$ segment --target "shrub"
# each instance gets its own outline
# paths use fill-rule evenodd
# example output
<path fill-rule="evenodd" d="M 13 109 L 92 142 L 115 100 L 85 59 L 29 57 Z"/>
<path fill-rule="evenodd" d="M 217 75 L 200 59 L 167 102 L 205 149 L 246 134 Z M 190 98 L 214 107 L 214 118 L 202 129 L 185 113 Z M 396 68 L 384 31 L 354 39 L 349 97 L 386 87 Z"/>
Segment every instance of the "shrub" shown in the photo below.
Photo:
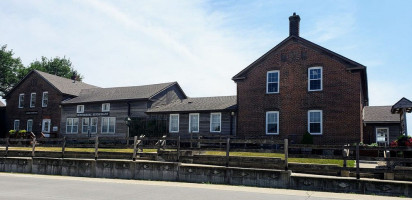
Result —
<path fill-rule="evenodd" d="M 10 135 L 14 135 L 16 132 L 16 130 L 10 130 L 9 133 Z"/>
<path fill-rule="evenodd" d="M 390 147 L 406 147 L 404 146 L 408 147 L 412 147 L 412 138 L 410 136 L 400 135 L 397 140 L 393 141 L 390 143 Z"/>
<path fill-rule="evenodd" d="M 301 143 L 302 144 L 313 144 L 313 136 L 308 132 L 306 132 L 303 136 Z"/>

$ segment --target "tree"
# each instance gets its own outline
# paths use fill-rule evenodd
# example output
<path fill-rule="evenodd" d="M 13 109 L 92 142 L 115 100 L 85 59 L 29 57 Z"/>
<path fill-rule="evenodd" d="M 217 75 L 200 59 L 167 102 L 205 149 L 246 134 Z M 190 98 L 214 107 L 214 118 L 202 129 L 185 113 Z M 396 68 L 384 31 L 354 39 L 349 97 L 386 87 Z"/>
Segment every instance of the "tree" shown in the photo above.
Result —
<path fill-rule="evenodd" d="M 29 64 L 30 65 L 26 68 L 22 68 L 19 72 L 18 78 L 21 79 L 25 76 L 32 70 L 37 70 L 51 74 L 71 79 L 74 73 L 77 75 L 76 80 L 81 81 L 83 77 L 75 70 L 74 70 L 72 66 L 72 62 L 64 57 L 63 58 L 57 57 L 49 59 L 43 56 L 42 55 L 41 60 L 42 61 L 37 61 L 37 60 Z"/>
<path fill-rule="evenodd" d="M 24 67 L 19 57 L 14 57 L 14 54 L 12 50 L 7 50 L 7 45 L 2 45 L 0 51 L 0 95 L 3 96 L 9 91 L 13 88 L 13 86 L 19 82 L 18 72 L 25 68 Z"/>

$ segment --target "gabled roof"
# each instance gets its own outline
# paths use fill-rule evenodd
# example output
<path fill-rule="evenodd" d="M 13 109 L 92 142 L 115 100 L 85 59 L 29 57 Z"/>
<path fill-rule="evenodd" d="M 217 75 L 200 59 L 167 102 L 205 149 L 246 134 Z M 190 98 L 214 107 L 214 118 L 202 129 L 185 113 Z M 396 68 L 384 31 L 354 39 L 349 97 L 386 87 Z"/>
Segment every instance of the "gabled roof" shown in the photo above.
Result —
<path fill-rule="evenodd" d="M 294 41 L 325 54 L 331 56 L 331 58 L 335 59 L 341 62 L 346 66 L 348 70 L 361 70 L 362 82 L 363 88 L 365 88 L 364 93 L 365 99 L 368 100 L 368 92 L 367 81 L 366 66 L 354 61 L 339 54 L 321 46 L 314 43 L 299 36 L 291 35 L 278 44 L 241 71 L 232 78 L 233 81 L 241 80 L 246 78 L 247 73 L 254 67 L 263 62 L 269 55 L 282 47 L 290 41 Z"/>
<path fill-rule="evenodd" d="M 215 97 L 208 97 L 190 98 L 176 101 L 170 104 L 162 106 L 155 107 L 148 110 L 147 113 L 162 113 L 175 112 L 210 111 L 236 110 L 237 106 L 237 100 L 236 96 L 219 96 Z"/>
<path fill-rule="evenodd" d="M 6 96 L 7 96 L 24 81 L 28 77 L 32 74 L 35 73 L 39 75 L 41 77 L 47 82 L 63 94 L 66 94 L 74 96 L 78 96 L 80 92 L 82 89 L 97 88 L 96 86 L 91 85 L 84 83 L 80 81 L 75 81 L 73 84 L 73 80 L 54 75 L 43 72 L 37 70 L 33 70 L 27 74 L 16 86 L 14 86 L 12 90 L 8 92 Z"/>
<path fill-rule="evenodd" d="M 391 106 L 365 106 L 364 109 L 363 117 L 363 121 L 366 123 L 400 123 L 400 118 L 399 114 L 392 114 L 391 111 Z"/>
<path fill-rule="evenodd" d="M 397 103 L 392 106 L 391 111 L 393 113 L 397 113 L 399 114 L 403 109 L 404 107 L 408 113 L 412 112 L 412 102 L 404 97 L 397 102 Z"/>
<path fill-rule="evenodd" d="M 183 94 L 184 94 L 183 90 L 180 87 L 177 82 L 171 82 L 169 83 L 165 83 L 148 85 L 138 86 L 125 87 L 103 88 L 99 88 L 85 89 L 80 92 L 79 96 L 62 102 L 62 104 L 72 104 L 94 102 L 114 101 L 123 100 L 149 100 L 161 92 L 175 85 L 180 89 Z"/>

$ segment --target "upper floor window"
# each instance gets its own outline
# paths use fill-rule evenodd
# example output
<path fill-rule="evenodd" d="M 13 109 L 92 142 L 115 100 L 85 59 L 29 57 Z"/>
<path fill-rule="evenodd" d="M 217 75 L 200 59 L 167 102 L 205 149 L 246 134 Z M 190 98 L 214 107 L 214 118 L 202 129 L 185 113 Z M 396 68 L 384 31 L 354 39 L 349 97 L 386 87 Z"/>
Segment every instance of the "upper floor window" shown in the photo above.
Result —
<path fill-rule="evenodd" d="M 84 105 L 77 105 L 77 113 L 84 113 Z"/>
<path fill-rule="evenodd" d="M 47 107 L 48 105 L 48 92 L 43 92 L 42 99 L 42 107 Z"/>
<path fill-rule="evenodd" d="M 210 132 L 221 132 L 221 113 L 211 113 L 210 122 Z"/>
<path fill-rule="evenodd" d="M 322 67 L 312 67 L 308 69 L 308 90 L 311 91 L 321 91 L 323 88 L 322 83 Z"/>
<path fill-rule="evenodd" d="M 102 106 L 102 112 L 109 112 L 110 110 L 110 103 L 103 103 Z"/>
<path fill-rule="evenodd" d="M 275 71 L 271 71 L 267 72 L 267 91 L 266 89 L 267 94 L 275 93 L 279 93 L 279 71 L 277 70 Z"/>
<path fill-rule="evenodd" d="M 311 134 L 322 134 L 322 110 L 309 110 L 308 113 L 308 132 Z"/>
<path fill-rule="evenodd" d="M 19 97 L 18 109 L 19 108 L 23 108 L 24 104 L 24 94 L 20 94 Z"/>
<path fill-rule="evenodd" d="M 171 133 L 175 133 L 179 132 L 179 114 L 170 114 L 169 127 L 169 132 Z"/>
<path fill-rule="evenodd" d="M 31 93 L 30 102 L 30 108 L 34 108 L 35 107 L 36 99 L 36 93 Z"/>
<path fill-rule="evenodd" d="M 199 113 L 190 113 L 189 116 L 189 133 L 193 133 L 191 132 L 198 133 L 199 131 Z"/>
<path fill-rule="evenodd" d="M 266 112 L 266 134 L 279 134 L 279 112 L 277 111 L 270 111 Z"/>

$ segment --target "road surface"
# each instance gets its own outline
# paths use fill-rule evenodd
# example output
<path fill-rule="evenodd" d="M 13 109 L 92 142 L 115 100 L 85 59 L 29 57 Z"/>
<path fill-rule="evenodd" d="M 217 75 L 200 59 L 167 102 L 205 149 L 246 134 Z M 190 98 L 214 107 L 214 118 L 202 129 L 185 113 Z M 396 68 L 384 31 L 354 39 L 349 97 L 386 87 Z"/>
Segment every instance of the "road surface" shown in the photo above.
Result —
<path fill-rule="evenodd" d="M 315 200 L 338 199 L 357 199 L 361 200 L 366 199 L 376 200 L 383 199 L 399 199 L 397 198 L 363 195 L 332 193 L 292 190 L 261 188 L 207 184 L 180 183 L 172 182 L 150 181 L 128 180 L 88 178 L 39 175 L 0 173 L 0 200 L 47 200 L 51 199 L 72 200 L 78 200 L 93 199 L 104 200 L 109 199 L 120 200 L 125 199 L 129 200 L 133 199 L 146 200 L 158 199 L 167 200 L 177 199 L 182 200 L 218 200 L 222 199 L 237 200 L 272 200 L 276 199 L 285 200 L 302 200 L 306 199 Z"/>

